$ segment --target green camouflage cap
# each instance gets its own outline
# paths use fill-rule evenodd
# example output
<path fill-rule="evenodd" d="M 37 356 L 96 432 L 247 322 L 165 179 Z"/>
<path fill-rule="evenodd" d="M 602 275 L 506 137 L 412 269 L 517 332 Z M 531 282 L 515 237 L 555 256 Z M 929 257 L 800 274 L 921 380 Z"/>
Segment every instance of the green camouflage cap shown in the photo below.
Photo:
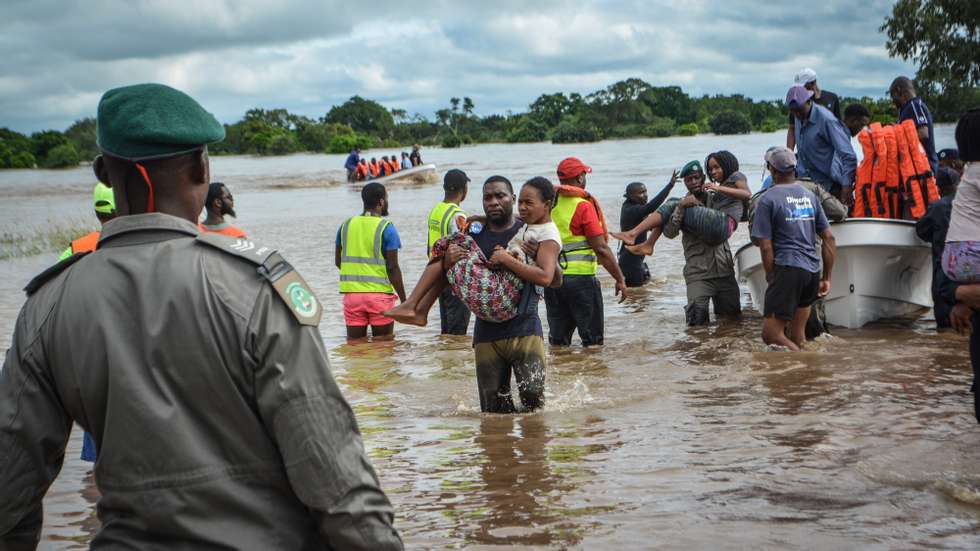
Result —
<path fill-rule="evenodd" d="M 99 148 L 104 152 L 113 156 L 134 161 L 167 157 L 195 150 L 207 144 L 223 140 L 225 136 L 224 127 L 196 101 L 183 92 L 161 84 L 147 83 L 112 89 L 105 93 L 99 103 L 97 114 L 97 136 Z"/>
<path fill-rule="evenodd" d="M 694 160 L 689 162 L 684 165 L 680 172 L 680 177 L 685 177 L 692 174 L 696 172 L 704 172 L 698 160 Z"/>

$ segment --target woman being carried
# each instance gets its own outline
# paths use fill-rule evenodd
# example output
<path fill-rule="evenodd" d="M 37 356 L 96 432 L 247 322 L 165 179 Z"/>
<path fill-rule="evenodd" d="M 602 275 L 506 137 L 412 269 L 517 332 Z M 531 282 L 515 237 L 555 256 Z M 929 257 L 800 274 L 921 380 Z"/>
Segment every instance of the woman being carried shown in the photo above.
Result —
<path fill-rule="evenodd" d="M 973 284 L 980 283 L 980 109 L 971 109 L 961 116 L 956 127 L 955 136 L 960 158 L 966 163 L 964 173 L 956 189 L 942 260 L 943 271 L 950 280 L 962 284 Z"/>
<path fill-rule="evenodd" d="M 498 247 L 488 261 L 473 239 L 465 231 L 441 238 L 433 245 L 432 256 L 420 279 L 407 300 L 384 315 L 402 323 L 423 326 L 427 324 L 427 314 L 443 289 L 449 284 L 454 294 L 478 317 L 489 322 L 501 322 L 514 318 L 518 313 L 525 285 L 532 284 L 544 287 L 551 285 L 555 277 L 561 243 L 559 230 L 551 220 L 551 210 L 555 195 L 554 187 L 546 178 L 536 177 L 525 183 L 521 190 L 518 207 L 521 220 L 527 225 L 508 243 L 507 248 Z M 454 263 L 449 262 L 447 251 L 454 245 L 466 252 L 462 259 Z M 523 244 L 537 242 L 537 254 L 532 260 L 525 255 Z M 509 186 L 509 181 L 499 178 Z"/>
<path fill-rule="evenodd" d="M 740 172 L 737 159 L 729 151 L 719 151 L 708 155 L 705 161 L 712 182 L 705 182 L 705 175 L 698 161 L 691 161 L 682 168 L 680 175 L 684 180 L 687 187 L 692 193 L 683 199 L 670 199 L 629 232 L 613 232 L 611 236 L 624 242 L 628 251 L 638 255 L 651 255 L 666 223 L 679 205 L 685 207 L 682 227 L 686 231 L 699 235 L 709 245 L 718 245 L 728 239 L 734 232 L 745 211 L 745 203 L 751 196 L 746 177 Z M 703 206 L 697 196 L 706 191 L 712 192 L 711 207 Z M 650 233 L 646 242 L 634 245 L 637 236 L 649 229 Z"/>

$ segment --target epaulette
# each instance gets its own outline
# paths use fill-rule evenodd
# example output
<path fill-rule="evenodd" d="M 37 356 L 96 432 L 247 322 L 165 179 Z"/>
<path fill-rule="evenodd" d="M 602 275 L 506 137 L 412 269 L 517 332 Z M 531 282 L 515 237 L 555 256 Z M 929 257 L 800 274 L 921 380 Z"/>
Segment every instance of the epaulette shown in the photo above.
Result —
<path fill-rule="evenodd" d="M 25 286 L 24 290 L 28 296 L 32 295 L 44 285 L 48 281 L 56 276 L 83 257 L 90 254 L 91 250 L 74 254 L 46 269 L 35 277 Z"/>
<path fill-rule="evenodd" d="M 202 233 L 195 239 L 200 243 L 210 246 L 255 264 L 259 274 L 269 282 L 301 325 L 318 326 L 322 315 L 322 307 L 306 282 L 292 266 L 275 249 L 259 245 L 248 239 L 238 239 L 214 233 Z"/>

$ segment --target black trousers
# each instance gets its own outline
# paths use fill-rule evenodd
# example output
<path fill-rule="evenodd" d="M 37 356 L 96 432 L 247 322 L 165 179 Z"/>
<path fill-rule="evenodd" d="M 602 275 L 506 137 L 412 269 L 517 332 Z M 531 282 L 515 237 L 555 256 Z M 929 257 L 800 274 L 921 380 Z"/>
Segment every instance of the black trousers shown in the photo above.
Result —
<path fill-rule="evenodd" d="M 441 325 L 441 334 L 452 335 L 466 335 L 470 319 L 471 312 L 463 303 L 462 301 L 453 294 L 451 289 L 447 287 L 441 293 L 438 300 L 440 313 Z"/>
<path fill-rule="evenodd" d="M 561 287 L 557 289 L 545 289 L 545 299 L 549 329 L 549 343 L 556 346 L 570 346 L 572 336 L 576 328 L 584 346 L 602 345 L 604 340 L 603 307 L 601 288 L 595 276 L 573 275 L 565 275 Z"/>

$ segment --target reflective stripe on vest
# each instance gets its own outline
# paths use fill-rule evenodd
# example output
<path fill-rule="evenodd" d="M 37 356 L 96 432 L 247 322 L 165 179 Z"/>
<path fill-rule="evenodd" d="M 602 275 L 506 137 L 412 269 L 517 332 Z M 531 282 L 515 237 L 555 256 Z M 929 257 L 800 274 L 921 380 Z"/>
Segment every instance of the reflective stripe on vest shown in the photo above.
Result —
<path fill-rule="evenodd" d="M 341 226 L 341 248 L 340 293 L 364 293 L 368 292 L 393 293 L 394 289 L 390 283 L 382 249 L 383 231 L 391 223 L 383 218 L 363 215 L 352 217 Z"/>
<path fill-rule="evenodd" d="M 565 275 L 596 275 L 598 266 L 597 257 L 593 249 L 588 245 L 586 236 L 572 235 L 570 224 L 579 204 L 588 201 L 580 197 L 570 197 L 559 195 L 555 207 L 552 212 L 552 219 L 559 230 L 563 245 L 562 249 L 567 265 L 564 270 Z"/>
<path fill-rule="evenodd" d="M 449 230 L 452 219 L 458 215 L 465 215 L 464 211 L 457 205 L 453 203 L 441 202 L 430 211 L 428 218 L 428 227 L 427 252 L 431 257 L 431 251 L 433 246 L 438 239 L 450 234 Z"/>

